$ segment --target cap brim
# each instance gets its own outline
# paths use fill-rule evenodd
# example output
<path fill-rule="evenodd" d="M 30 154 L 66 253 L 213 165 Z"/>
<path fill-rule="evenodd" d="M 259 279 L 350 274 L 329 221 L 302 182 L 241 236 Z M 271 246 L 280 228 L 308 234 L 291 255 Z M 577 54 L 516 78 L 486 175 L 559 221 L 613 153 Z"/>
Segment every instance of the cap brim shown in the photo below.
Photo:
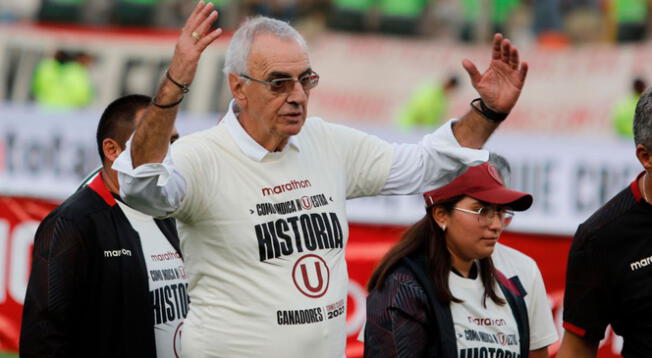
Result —
<path fill-rule="evenodd" d="M 465 194 L 478 200 L 492 204 L 507 206 L 516 211 L 523 211 L 528 209 L 532 205 L 533 199 L 531 195 L 523 192 L 508 189 L 503 187 L 500 187 L 489 190 Z"/>

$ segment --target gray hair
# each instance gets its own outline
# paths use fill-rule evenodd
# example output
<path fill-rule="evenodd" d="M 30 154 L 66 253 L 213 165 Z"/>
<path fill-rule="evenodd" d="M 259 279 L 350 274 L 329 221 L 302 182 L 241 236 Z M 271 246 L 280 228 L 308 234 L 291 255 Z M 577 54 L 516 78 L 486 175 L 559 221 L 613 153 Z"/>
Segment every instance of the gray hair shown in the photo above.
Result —
<path fill-rule="evenodd" d="M 652 87 L 645 90 L 641 95 L 638 101 L 634 117 L 633 126 L 634 141 L 636 145 L 641 144 L 647 148 L 652 150 Z"/>
<path fill-rule="evenodd" d="M 500 176 L 503 181 L 505 187 L 509 188 L 511 179 L 511 167 L 509 163 L 506 158 L 499 154 L 490 151 L 488 162 L 491 165 L 497 170 Z"/>
<path fill-rule="evenodd" d="M 223 71 L 227 76 L 229 73 L 240 74 L 247 73 L 247 63 L 252 44 L 257 36 L 261 34 L 271 34 L 284 39 L 294 39 L 305 49 L 307 49 L 306 42 L 296 29 L 287 23 L 282 21 L 263 16 L 257 16 L 252 18 L 248 18 L 238 29 L 234 34 L 228 47 L 225 58 L 225 63 Z"/>

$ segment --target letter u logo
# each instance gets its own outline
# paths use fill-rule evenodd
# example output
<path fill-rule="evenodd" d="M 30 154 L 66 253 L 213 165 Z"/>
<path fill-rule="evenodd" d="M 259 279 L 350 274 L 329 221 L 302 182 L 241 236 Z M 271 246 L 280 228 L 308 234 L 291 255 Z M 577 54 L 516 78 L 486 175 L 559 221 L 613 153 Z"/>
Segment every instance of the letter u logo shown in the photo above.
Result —
<path fill-rule="evenodd" d="M 317 255 L 313 254 L 308 254 L 299 258 L 295 264 L 292 271 L 293 281 L 297 289 L 304 295 L 311 298 L 317 298 L 321 297 L 327 292 L 329 285 L 330 271 L 324 259 Z"/>
<path fill-rule="evenodd" d="M 300 265 L 304 283 L 306 288 L 310 291 L 314 293 L 318 292 L 322 289 L 323 283 L 323 279 L 321 273 L 321 267 L 319 262 L 314 262 L 315 270 L 318 281 L 317 287 L 313 287 L 310 282 L 307 272 L 305 263 Z"/>

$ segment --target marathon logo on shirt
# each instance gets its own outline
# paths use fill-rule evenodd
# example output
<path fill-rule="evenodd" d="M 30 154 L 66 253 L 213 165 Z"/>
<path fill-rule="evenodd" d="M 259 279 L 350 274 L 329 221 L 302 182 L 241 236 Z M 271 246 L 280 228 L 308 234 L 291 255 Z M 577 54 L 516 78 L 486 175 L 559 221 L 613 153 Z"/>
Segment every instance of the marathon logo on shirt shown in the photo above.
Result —
<path fill-rule="evenodd" d="M 104 253 L 104 257 L 113 257 L 128 256 L 132 256 L 131 250 L 127 249 L 120 249 L 118 250 L 105 250 Z"/>
<path fill-rule="evenodd" d="M 302 180 L 291 180 L 290 182 L 272 187 L 262 188 L 262 192 L 263 196 L 273 195 L 280 194 L 285 192 L 299 189 L 311 187 L 310 181 L 306 179 Z"/>
<path fill-rule="evenodd" d="M 498 319 L 494 319 L 486 317 L 476 317 L 468 316 L 467 318 L 469 323 L 471 323 L 475 325 L 483 327 L 486 326 L 488 327 L 493 326 L 505 326 L 508 324 L 507 323 L 504 319 L 500 318 Z"/>
<path fill-rule="evenodd" d="M 289 255 L 297 252 L 312 251 L 326 249 L 342 248 L 344 239 L 341 225 L 336 213 L 331 212 L 327 213 L 318 213 L 304 214 L 276 220 L 261 224 L 255 225 L 254 229 L 258 243 L 260 262 Z"/>
<path fill-rule="evenodd" d="M 515 352 L 498 348 L 486 347 L 475 348 L 471 348 L 461 349 L 459 352 L 459 358 L 520 358 L 520 354 Z"/>
<path fill-rule="evenodd" d="M 154 262 L 166 261 L 170 260 L 181 259 L 181 255 L 178 252 L 174 251 L 168 251 L 168 252 L 160 254 L 154 254 L 150 255 L 151 260 Z"/>
<path fill-rule="evenodd" d="M 630 266 L 631 271 L 635 271 L 648 266 L 652 263 L 652 256 L 650 256 L 637 261 L 631 263 Z"/>
<path fill-rule="evenodd" d="M 154 310 L 154 321 L 155 325 L 165 323 L 179 319 L 183 319 L 187 316 L 189 303 L 190 301 L 187 292 L 187 283 L 180 283 L 176 284 L 171 284 L 156 289 L 150 292 L 150 296 Z"/>
<path fill-rule="evenodd" d="M 317 195 L 307 196 L 279 203 L 272 203 L 268 202 L 256 204 L 256 210 L 250 210 L 251 215 L 256 212 L 258 216 L 275 215 L 274 214 L 284 215 L 293 213 L 304 210 L 325 206 L 330 203 L 324 194 L 319 194 Z"/>

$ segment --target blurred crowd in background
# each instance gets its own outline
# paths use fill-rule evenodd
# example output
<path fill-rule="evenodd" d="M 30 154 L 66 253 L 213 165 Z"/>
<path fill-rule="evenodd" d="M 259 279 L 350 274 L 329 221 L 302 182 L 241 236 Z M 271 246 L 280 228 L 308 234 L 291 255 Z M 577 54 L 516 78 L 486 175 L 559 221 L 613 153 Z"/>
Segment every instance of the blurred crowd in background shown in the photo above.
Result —
<path fill-rule="evenodd" d="M 325 31 L 420 39 L 434 39 L 472 45 L 489 43 L 494 33 L 501 32 L 518 44 L 535 44 L 540 47 L 553 49 L 578 47 L 589 44 L 626 44 L 646 42 L 648 38 L 652 0 L 204 0 L 212 3 L 220 12 L 217 26 L 232 32 L 244 18 L 260 14 L 286 20 L 296 27 L 308 38 Z M 164 29 L 178 30 L 198 0 L 0 0 L 0 25 L 29 23 L 34 24 L 77 26 L 82 28 L 123 29 L 138 32 Z M 84 108 L 93 104 L 97 84 L 89 70 L 97 59 L 81 50 L 60 49 L 42 54 L 31 75 L 29 99 L 44 108 Z M 453 73 L 416 87 L 395 117 L 394 123 L 403 130 L 418 128 L 430 129 L 439 126 L 450 108 L 451 97 L 458 86 L 458 80 Z M 610 116 L 614 133 L 624 137 L 631 137 L 631 121 L 636 102 L 645 85 L 645 79 L 635 73 L 635 78 L 623 79 L 632 83 L 630 88 L 615 105 Z M 10 74 L 20 61 L 15 55 L 9 66 Z M 11 74 L 5 86 L 12 88 Z M 8 90 L 4 97 L 11 99 Z"/>
<path fill-rule="evenodd" d="M 528 36 L 536 41 L 561 45 L 582 42 L 608 41 L 619 42 L 641 41 L 647 38 L 650 0 L 209 0 L 222 13 L 218 25 L 227 30 L 233 30 L 244 17 L 259 14 L 283 19 L 297 26 L 317 26 L 351 32 L 376 32 L 391 35 L 449 37 L 465 42 L 488 41 L 495 31 L 509 35 Z M 7 21 L 27 20 L 102 26 L 177 28 L 195 4 L 196 0 L 1 0 L 0 5 L 0 19 Z"/>

